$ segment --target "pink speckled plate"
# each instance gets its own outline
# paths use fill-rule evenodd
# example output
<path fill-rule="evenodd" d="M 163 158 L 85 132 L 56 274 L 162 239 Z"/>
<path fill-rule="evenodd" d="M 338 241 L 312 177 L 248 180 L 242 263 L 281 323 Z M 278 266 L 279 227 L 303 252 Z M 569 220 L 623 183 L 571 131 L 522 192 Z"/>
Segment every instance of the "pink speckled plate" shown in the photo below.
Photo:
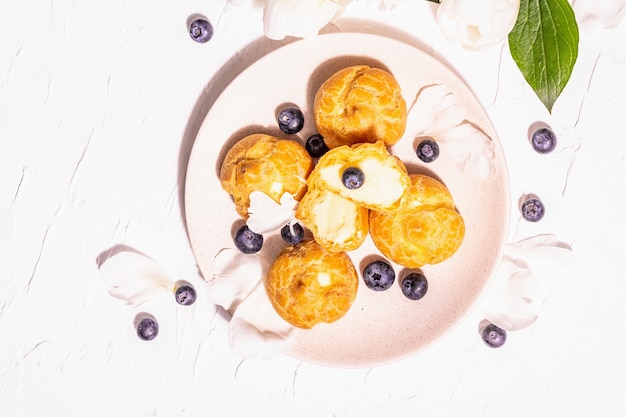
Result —
<path fill-rule="evenodd" d="M 494 140 L 496 174 L 485 182 L 459 170 L 452 159 L 444 152 L 431 164 L 423 164 L 415 157 L 413 140 L 403 140 L 391 150 L 405 162 L 410 171 L 431 174 L 447 184 L 466 223 L 466 235 L 461 247 L 453 257 L 440 264 L 422 268 L 429 281 L 429 291 L 421 301 L 409 301 L 402 294 L 398 283 L 385 292 L 374 292 L 361 284 L 355 302 L 345 317 L 333 324 L 316 326 L 313 330 L 298 330 L 294 342 L 285 353 L 308 362 L 341 367 L 365 367 L 396 361 L 416 353 L 451 330 L 477 303 L 500 258 L 509 219 L 509 191 L 507 168 L 497 135 L 484 109 L 466 85 L 447 67 L 426 53 L 406 43 L 373 35 L 343 33 L 323 35 L 314 39 L 294 42 L 267 55 L 246 69 L 227 86 L 209 111 L 200 129 L 190 156 L 186 180 L 185 205 L 189 237 L 201 271 L 206 278 L 212 277 L 212 259 L 221 248 L 232 247 L 231 235 L 234 222 L 239 221 L 232 200 L 221 188 L 218 177 L 219 169 L 225 153 L 233 143 L 248 134 L 261 132 L 286 137 L 277 129 L 275 119 L 276 109 L 288 102 L 299 106 L 307 117 L 304 129 L 297 135 L 302 142 L 316 131 L 311 114 L 313 99 L 319 85 L 334 72 L 349 65 L 364 64 L 385 68 L 395 76 L 403 90 L 407 103 L 411 103 L 419 89 L 429 84 L 442 83 L 456 94 L 457 100 L 466 110 L 468 119 Z M 363 257 L 378 253 L 369 238 L 361 248 L 351 254 L 356 267 L 361 271 Z M 283 246 L 282 240 L 269 238 L 261 253 L 272 258 Z M 401 276 L 403 270 L 395 264 L 397 276 Z"/>

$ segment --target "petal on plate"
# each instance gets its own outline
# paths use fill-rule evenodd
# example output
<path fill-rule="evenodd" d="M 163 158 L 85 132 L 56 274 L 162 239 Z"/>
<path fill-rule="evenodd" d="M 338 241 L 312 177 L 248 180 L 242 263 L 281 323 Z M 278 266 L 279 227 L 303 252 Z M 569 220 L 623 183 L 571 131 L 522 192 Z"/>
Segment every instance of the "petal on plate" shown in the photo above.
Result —
<path fill-rule="evenodd" d="M 229 339 L 231 347 L 235 352 L 246 358 L 258 357 L 269 358 L 283 351 L 293 335 L 294 327 L 282 319 L 273 308 L 269 299 L 263 283 L 260 283 L 236 309 L 229 324 Z"/>
<path fill-rule="evenodd" d="M 485 180 L 489 179 L 495 172 L 495 167 L 494 163 L 495 155 L 493 142 L 489 136 L 469 122 L 464 122 L 454 128 L 447 131 L 436 137 L 436 140 L 446 146 L 446 151 L 452 155 L 459 169 L 463 172 L 472 172 L 478 179 Z"/>
<path fill-rule="evenodd" d="M 226 310 L 231 312 L 238 307 L 241 302 L 250 294 L 259 283 L 264 275 L 263 263 L 260 257 L 255 254 L 246 255 L 235 249 L 228 248 L 220 251 L 214 259 L 213 270 L 213 278 L 207 282 L 208 296 L 213 302 Z"/>
<path fill-rule="evenodd" d="M 538 316 L 538 304 L 537 300 L 538 288 L 537 278 L 532 273 L 529 267 L 523 260 L 505 257 L 500 264 L 489 287 L 486 292 L 480 306 L 485 319 L 508 331 L 520 330 L 534 323 Z"/>
<path fill-rule="evenodd" d="M 288 36 L 307 38 L 317 36 L 321 28 L 327 24 L 338 14 L 343 10 L 342 6 L 339 2 L 328 0 L 266 0 L 264 11 L 264 28 L 265 36 L 271 39 L 280 40 Z"/>
<path fill-rule="evenodd" d="M 121 250 L 104 259 L 99 266 L 100 274 L 109 287 L 109 294 L 116 298 L 120 299 L 131 305 L 137 306 L 165 292 L 172 291 L 175 283 L 164 268 L 151 258 L 133 250 Z"/>
<path fill-rule="evenodd" d="M 451 92 L 442 84 L 434 84 L 423 87 L 417 94 L 413 102 L 408 109 L 407 118 L 406 136 L 416 137 L 423 136 L 431 136 L 435 137 L 453 128 L 462 122 L 465 117 L 465 112 L 457 103 L 455 95 Z"/>
<path fill-rule="evenodd" d="M 250 202 L 248 212 L 249 217 L 246 223 L 249 228 L 256 233 L 263 234 L 274 231 L 295 220 L 295 213 L 298 203 L 289 192 L 285 192 L 281 197 L 280 204 L 275 201 L 265 193 L 258 191 L 254 191 L 250 193 Z"/>
<path fill-rule="evenodd" d="M 556 262 L 564 264 L 570 264 L 574 262 L 575 257 L 570 245 L 564 242 L 558 240 L 556 236 L 552 234 L 539 234 L 507 245 L 508 250 L 515 253 L 519 256 L 523 256 L 527 258 Z"/>

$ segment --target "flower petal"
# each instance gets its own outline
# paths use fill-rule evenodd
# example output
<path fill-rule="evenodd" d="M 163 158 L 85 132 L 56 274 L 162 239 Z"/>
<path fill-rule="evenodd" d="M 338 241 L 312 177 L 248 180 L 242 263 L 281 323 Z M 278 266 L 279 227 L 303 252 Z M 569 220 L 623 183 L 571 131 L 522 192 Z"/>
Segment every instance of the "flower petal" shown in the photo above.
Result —
<path fill-rule="evenodd" d="M 463 172 L 471 170 L 478 179 L 487 180 L 495 173 L 494 158 L 495 158 L 494 145 L 490 137 L 469 122 L 465 121 L 459 125 L 436 137 L 437 141 L 446 145 L 446 151 L 451 153 L 459 169 Z"/>
<path fill-rule="evenodd" d="M 232 313 L 245 298 L 251 293 L 261 280 L 264 274 L 263 267 L 263 263 L 260 257 L 256 255 L 244 255 L 236 249 L 222 249 L 215 258 L 213 265 L 213 277 L 207 284 L 208 294 L 209 298 L 217 305 Z"/>
<path fill-rule="evenodd" d="M 264 30 L 266 37 L 276 40 L 280 40 L 288 36 L 307 38 L 316 36 L 321 28 L 330 22 L 342 9 L 341 5 L 336 2 L 328 0 L 266 0 L 264 12 Z"/>
<path fill-rule="evenodd" d="M 276 203 L 273 199 L 264 193 L 259 191 L 254 191 L 250 193 L 250 202 L 248 211 L 249 217 L 247 221 L 248 228 L 256 233 L 263 234 L 277 230 L 295 219 L 295 213 L 298 202 L 294 199 L 292 194 L 285 192 L 281 197 L 280 204 Z"/>
<path fill-rule="evenodd" d="M 555 235 L 551 234 L 540 234 L 522 240 L 517 242 L 508 244 L 507 249 L 519 255 L 538 260 L 543 260 L 562 263 L 563 264 L 570 264 L 574 262 L 574 254 L 569 244 L 559 241 Z"/>
<path fill-rule="evenodd" d="M 458 125 L 464 120 L 465 116 L 464 110 L 457 104 L 455 95 L 451 92 L 442 84 L 434 84 L 423 87 L 417 94 L 408 111 L 407 118 L 406 136 L 412 137 L 427 136 L 436 136 Z"/>
<path fill-rule="evenodd" d="M 122 250 L 106 258 L 99 266 L 99 270 L 104 281 L 110 286 L 109 294 L 116 298 L 120 299 L 131 305 L 137 306 L 165 292 L 173 290 L 174 282 L 165 269 L 152 259 L 138 252 L 130 250 Z"/>

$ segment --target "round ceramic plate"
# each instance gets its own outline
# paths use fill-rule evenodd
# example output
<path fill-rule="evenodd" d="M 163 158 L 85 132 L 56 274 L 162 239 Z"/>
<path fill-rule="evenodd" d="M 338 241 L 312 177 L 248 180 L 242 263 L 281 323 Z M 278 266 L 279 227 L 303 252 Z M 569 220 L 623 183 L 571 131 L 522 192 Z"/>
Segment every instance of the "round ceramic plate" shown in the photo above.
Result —
<path fill-rule="evenodd" d="M 189 159 L 185 192 L 185 207 L 189 237 L 200 269 L 206 280 L 212 276 L 212 261 L 221 248 L 232 247 L 233 226 L 241 223 L 231 198 L 220 186 L 219 171 L 224 155 L 234 143 L 248 134 L 263 133 L 303 141 L 316 130 L 311 113 L 315 93 L 324 80 L 338 70 L 351 65 L 364 64 L 389 70 L 396 78 L 409 105 L 423 87 L 439 83 L 455 94 L 457 101 L 465 110 L 469 121 L 489 136 L 495 145 L 495 175 L 485 181 L 459 170 L 454 160 L 444 151 L 436 161 L 426 165 L 416 158 L 414 138 L 404 139 L 390 150 L 405 162 L 410 173 L 425 173 L 436 177 L 448 187 L 466 224 L 466 234 L 462 245 L 452 257 L 442 263 L 422 268 L 429 281 L 429 291 L 421 301 L 410 301 L 402 295 L 398 278 L 395 286 L 383 292 L 373 292 L 361 283 L 355 302 L 347 314 L 336 323 L 319 325 L 310 330 L 297 330 L 295 338 L 285 353 L 304 361 L 332 366 L 351 367 L 371 366 L 399 360 L 416 353 L 452 329 L 477 304 L 500 258 L 509 218 L 508 174 L 498 137 L 484 109 L 466 85 L 447 67 L 426 53 L 406 43 L 373 35 L 343 33 L 323 35 L 313 39 L 297 41 L 270 53 L 246 69 L 227 86 L 209 111 L 198 133 Z M 285 135 L 276 127 L 276 110 L 289 103 L 302 108 L 306 119 L 304 129 L 297 135 Z M 362 270 L 365 256 L 380 255 L 369 238 L 358 250 L 350 253 L 357 270 Z M 267 239 L 260 256 L 274 257 L 285 244 L 279 239 Z M 397 277 L 402 275 L 402 268 L 395 265 Z"/>

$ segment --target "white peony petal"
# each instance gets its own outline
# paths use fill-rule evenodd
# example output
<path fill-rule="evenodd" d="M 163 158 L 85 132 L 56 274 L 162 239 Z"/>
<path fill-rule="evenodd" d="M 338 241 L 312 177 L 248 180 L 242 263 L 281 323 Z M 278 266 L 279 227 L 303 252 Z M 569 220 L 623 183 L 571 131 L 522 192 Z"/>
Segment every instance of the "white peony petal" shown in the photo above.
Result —
<path fill-rule="evenodd" d="M 559 241 L 555 235 L 551 234 L 540 234 L 517 242 L 508 244 L 506 249 L 521 256 L 538 260 L 557 262 L 564 264 L 570 264 L 574 262 L 574 254 L 569 244 Z"/>
<path fill-rule="evenodd" d="M 417 94 L 408 111 L 407 118 L 406 136 L 414 137 L 425 136 L 436 136 L 460 124 L 465 119 L 465 111 L 457 104 L 455 95 L 447 90 L 444 84 L 434 84 L 422 88 Z"/>
<path fill-rule="evenodd" d="M 213 268 L 213 277 L 207 284 L 209 298 L 216 304 L 228 311 L 232 312 L 254 289 L 258 285 L 264 274 L 263 263 L 260 257 L 256 255 L 246 255 L 235 249 L 222 249 L 214 259 Z"/>
<path fill-rule="evenodd" d="M 478 179 L 485 180 L 489 179 L 495 172 L 495 167 L 493 162 L 495 157 L 494 149 L 494 145 L 490 137 L 480 130 L 468 122 L 464 122 L 459 125 L 436 137 L 436 140 L 446 146 L 446 151 L 452 155 L 459 169 L 463 172 L 471 171 Z"/>
<path fill-rule="evenodd" d="M 327 0 L 266 0 L 266 4 L 264 10 L 264 28 L 265 36 L 271 39 L 280 40 L 288 36 L 307 38 L 313 37 L 318 35 L 320 29 L 330 22 L 337 14 L 343 10 L 341 5 L 335 1 Z"/>
<path fill-rule="evenodd" d="M 295 213 L 298 203 L 294 198 L 292 194 L 285 192 L 281 197 L 280 204 L 276 203 L 273 199 L 264 193 L 257 191 L 250 192 L 250 203 L 248 211 L 249 218 L 246 223 L 251 230 L 259 234 L 263 234 L 280 229 L 285 225 L 295 220 Z"/>
<path fill-rule="evenodd" d="M 262 281 L 246 298 L 237 308 L 230 322 L 229 329 L 229 339 L 232 350 L 246 358 L 259 357 L 267 358 L 282 352 L 289 342 L 293 333 L 294 327 L 282 319 L 276 312 L 272 306 Z"/>
<path fill-rule="evenodd" d="M 173 290 L 174 282 L 163 268 L 152 259 L 135 251 L 129 250 L 122 250 L 106 258 L 99 266 L 99 270 L 104 281 L 110 286 L 109 293 L 114 297 L 122 300 L 131 305 L 137 306 L 165 292 Z"/>
<path fill-rule="evenodd" d="M 626 0 L 575 0 L 572 5 L 577 20 L 581 30 L 587 33 L 593 34 L 601 28 L 610 29 L 618 26 L 626 15 Z"/>

